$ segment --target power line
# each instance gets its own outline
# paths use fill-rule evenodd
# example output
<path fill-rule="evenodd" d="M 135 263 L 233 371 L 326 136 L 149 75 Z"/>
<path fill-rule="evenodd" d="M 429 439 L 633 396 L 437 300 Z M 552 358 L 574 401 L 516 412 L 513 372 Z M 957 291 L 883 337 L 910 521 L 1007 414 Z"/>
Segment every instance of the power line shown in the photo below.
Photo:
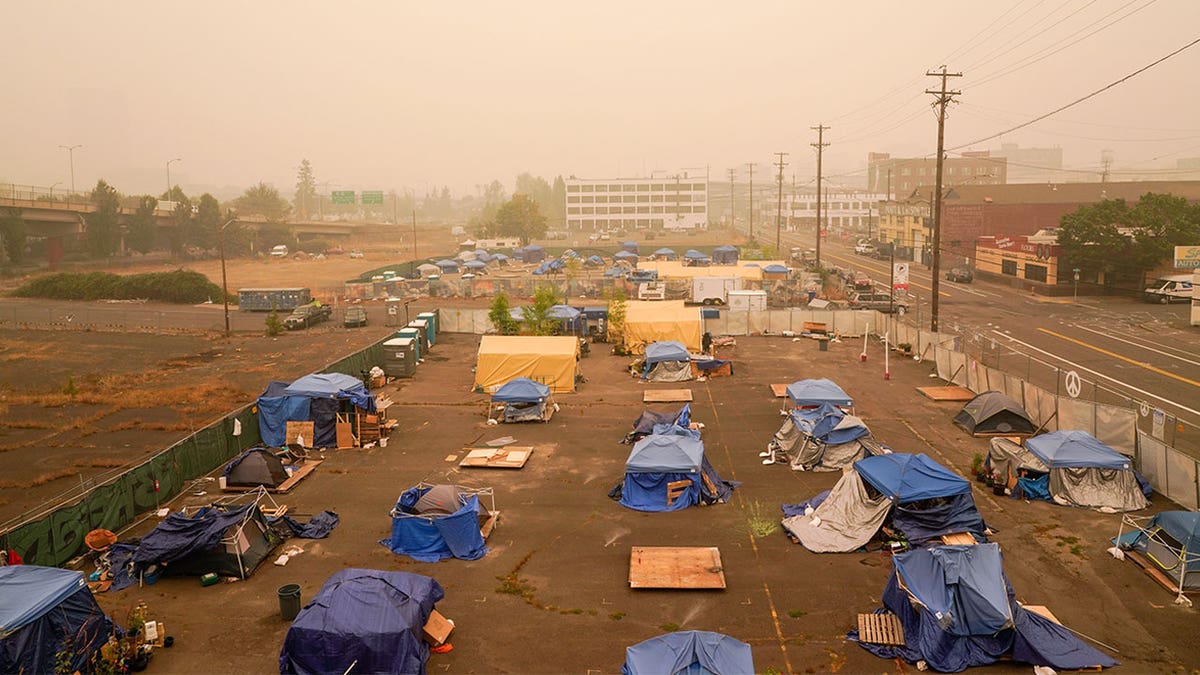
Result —
<path fill-rule="evenodd" d="M 820 123 L 818 126 L 810 128 L 818 131 L 818 142 L 810 145 L 817 148 L 816 206 L 816 237 L 815 260 L 816 267 L 820 270 L 821 239 L 822 221 L 821 217 L 822 197 L 821 189 L 822 177 L 822 166 L 823 148 L 830 144 L 823 141 L 823 131 L 830 128 Z"/>
<path fill-rule="evenodd" d="M 1076 15 L 1097 0 L 1091 0 L 1088 4 L 1068 14 L 1057 21 L 1010 47 L 1007 45 L 1022 38 L 1023 33 L 1019 33 L 986 54 L 975 62 L 970 64 L 965 70 L 974 70 L 994 61 L 999 58 L 1011 53 L 1023 45 L 1057 26 L 1066 20 Z M 1036 27 L 1039 22 L 1047 20 L 1066 5 L 1054 8 L 1048 13 L 1025 30 L 1031 30 Z"/>
<path fill-rule="evenodd" d="M 1001 20 L 1010 13 L 1014 11 L 1022 4 L 1019 2 L 1010 7 L 990 23 L 948 55 L 941 60 L 941 63 L 947 63 L 957 58 L 960 58 L 987 41 L 976 42 L 977 39 L 986 33 Z"/>
<path fill-rule="evenodd" d="M 961 91 L 947 90 L 947 80 L 951 77 L 962 77 L 961 73 L 948 73 L 944 64 L 939 72 L 927 72 L 927 76 L 940 77 L 940 90 L 926 90 L 926 93 L 936 95 L 935 104 L 938 110 L 937 117 L 938 122 L 937 145 L 935 205 L 933 225 L 933 249 L 931 292 L 932 296 L 931 317 L 931 332 L 937 333 L 939 329 L 939 309 L 940 255 L 942 195 L 942 185 L 944 157 L 944 130 L 946 114 L 946 107 Z"/>
<path fill-rule="evenodd" d="M 1184 51 L 1200 42 L 1200 37 L 1145 66 L 1095 91 L 1065 105 L 1018 125 L 1000 132 L 966 143 L 951 147 L 949 150 L 954 150 L 991 140 L 1028 126 L 1074 106 L 1096 96 L 1138 75 Z"/>
<path fill-rule="evenodd" d="M 1174 132 L 1193 132 L 1200 133 L 1200 128 L 1170 128 L 1148 127 L 1137 127 L 1125 125 L 1116 125 L 1059 118 L 1055 122 L 1062 123 L 1118 129 L 1133 131 Z M 988 107 L 966 102 L 958 102 L 962 108 L 975 109 L 1021 117 L 1027 117 L 1030 113 Z"/>
<path fill-rule="evenodd" d="M 777 157 L 778 175 L 777 182 L 778 186 L 777 193 L 777 227 L 775 248 L 778 255 L 781 250 L 781 224 L 783 184 L 783 170 L 786 165 L 784 158 L 789 154 L 782 152 L 776 152 Z"/>

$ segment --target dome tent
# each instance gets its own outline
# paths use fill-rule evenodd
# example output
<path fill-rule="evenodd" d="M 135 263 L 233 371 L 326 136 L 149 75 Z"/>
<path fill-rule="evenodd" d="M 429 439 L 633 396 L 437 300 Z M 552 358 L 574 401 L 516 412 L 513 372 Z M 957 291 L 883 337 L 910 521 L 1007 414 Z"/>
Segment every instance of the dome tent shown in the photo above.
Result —
<path fill-rule="evenodd" d="M 975 437 L 997 435 L 1033 435 L 1036 431 L 1036 427 L 1023 407 L 1014 400 L 1002 392 L 992 390 L 980 393 L 967 403 L 954 418 L 954 422 Z"/>
<path fill-rule="evenodd" d="M 257 447 L 247 450 L 226 464 L 222 474 L 226 479 L 226 485 L 237 487 L 253 487 L 262 486 L 273 488 L 287 480 L 289 476 L 280 459 L 267 448 Z"/>

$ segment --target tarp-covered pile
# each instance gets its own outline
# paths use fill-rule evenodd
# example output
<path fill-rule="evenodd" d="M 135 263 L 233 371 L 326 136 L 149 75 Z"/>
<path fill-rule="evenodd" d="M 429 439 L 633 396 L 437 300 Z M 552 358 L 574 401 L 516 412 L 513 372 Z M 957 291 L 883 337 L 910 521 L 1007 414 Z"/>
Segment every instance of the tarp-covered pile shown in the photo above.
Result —
<path fill-rule="evenodd" d="M 1027 439 L 1025 443 L 1027 449 L 1049 468 L 1049 474 L 1035 480 L 1019 481 L 1027 498 L 1043 497 L 1060 504 L 1092 508 L 1104 511 L 1130 511 L 1144 509 L 1149 504 L 1132 466 L 1131 460 L 1085 431 L 1057 431 Z"/>
<path fill-rule="evenodd" d="M 436 562 L 450 558 L 474 560 L 484 557 L 488 551 L 481 531 L 480 516 L 485 514 L 479 498 L 482 491 L 451 485 L 433 485 L 419 484 L 403 492 L 390 513 L 392 520 L 391 536 L 379 542 L 394 553 L 409 556 L 421 562 Z"/>
<path fill-rule="evenodd" d="M 846 413 L 832 404 L 826 403 L 817 408 L 800 408 L 789 411 L 782 425 L 769 443 L 766 452 L 761 454 L 774 462 L 787 461 L 793 469 L 802 470 L 833 471 L 849 467 L 855 462 L 877 452 L 881 447 L 870 440 L 870 431 L 860 418 Z"/>
<path fill-rule="evenodd" d="M 668 412 L 658 412 L 645 408 L 633 423 L 633 429 L 624 438 L 621 442 L 625 444 L 632 444 L 653 433 L 655 427 L 660 425 L 671 426 L 678 426 L 684 429 L 688 429 L 690 424 L 690 403 L 684 405 L 676 411 Z"/>
<path fill-rule="evenodd" d="M 514 379 L 497 389 L 491 397 L 492 403 L 503 405 L 501 419 L 506 423 L 512 423 L 530 421 L 548 421 L 552 417 L 555 407 L 549 386 L 534 381 L 523 377 Z"/>
<path fill-rule="evenodd" d="M 678 631 L 653 638 L 627 648 L 625 662 L 622 667 L 622 675 L 705 674 L 736 675 L 751 675 L 755 673 L 751 648 L 748 644 L 719 633 L 704 631 Z"/>
<path fill-rule="evenodd" d="M 659 341 L 646 345 L 641 378 L 645 381 L 660 382 L 677 382 L 692 380 L 691 357 L 686 346 L 679 341 Z"/>
<path fill-rule="evenodd" d="M 270 382 L 262 395 L 257 400 L 259 428 L 263 443 L 269 447 L 283 447 L 286 442 L 286 422 L 291 421 L 312 421 L 314 425 L 314 438 L 304 440 L 309 447 L 328 448 L 337 447 L 336 428 L 336 417 L 345 405 L 352 405 L 369 413 L 375 412 L 375 399 L 358 378 L 340 373 L 309 374 L 291 383 Z"/>
<path fill-rule="evenodd" d="M 279 658 L 280 672 L 287 674 L 326 673 L 424 673 L 430 647 L 423 639 L 422 631 L 437 603 L 444 597 L 444 591 L 438 582 L 431 578 L 410 573 L 350 568 L 338 571 L 329 578 L 315 596 L 299 613 L 288 630 Z"/>
<path fill-rule="evenodd" d="M 98 605 L 82 573 L 73 570 L 27 565 L 0 566 L 0 673 L 17 673 L 91 672 L 90 663 L 92 657 L 108 639 L 114 626 Z"/>
<path fill-rule="evenodd" d="M 860 641 L 860 646 L 885 659 L 901 658 L 910 663 L 925 662 L 932 671 L 957 673 L 968 668 L 996 663 L 1003 658 L 1032 665 L 1071 670 L 1118 665 L 1114 660 L 1081 641 L 1066 628 L 1021 606 L 1014 598 L 1014 593 L 1003 570 L 999 547 L 995 543 L 964 546 L 943 546 L 900 553 L 893 557 L 894 570 L 882 595 L 884 609 L 900 617 L 905 644 L 901 646 L 873 644 Z M 847 636 L 853 640 L 861 640 L 857 630 Z"/>
<path fill-rule="evenodd" d="M 245 579 L 268 556 L 281 540 L 270 528 L 257 504 L 229 505 L 214 504 L 200 509 L 191 515 L 181 511 L 170 514 L 139 542 L 132 556 L 133 578 L 154 565 L 162 568 L 162 574 L 185 575 L 201 575 L 211 572 L 223 576 L 234 576 Z"/>
<path fill-rule="evenodd" d="M 891 453 L 868 457 L 857 462 L 842 477 L 819 506 L 809 512 L 789 514 L 782 522 L 784 529 L 809 550 L 815 552 L 849 552 L 864 547 L 884 526 L 891 532 L 890 536 L 916 546 L 939 541 L 942 535 L 968 533 L 978 541 L 986 541 L 986 526 L 973 501 L 970 483 L 923 454 Z"/>

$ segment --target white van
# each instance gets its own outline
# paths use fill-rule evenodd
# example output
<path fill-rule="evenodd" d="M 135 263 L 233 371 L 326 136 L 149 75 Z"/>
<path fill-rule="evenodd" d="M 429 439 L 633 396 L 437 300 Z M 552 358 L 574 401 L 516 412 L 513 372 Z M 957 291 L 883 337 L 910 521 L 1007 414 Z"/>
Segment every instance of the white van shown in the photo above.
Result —
<path fill-rule="evenodd" d="M 1143 298 L 1146 302 L 1154 302 L 1164 304 L 1171 302 L 1189 302 L 1193 296 L 1192 274 L 1181 274 L 1161 277 L 1153 280 L 1144 291 Z"/>
<path fill-rule="evenodd" d="M 286 258 L 289 254 L 289 248 L 285 245 L 277 245 L 271 249 L 269 255 L 273 258 Z"/>

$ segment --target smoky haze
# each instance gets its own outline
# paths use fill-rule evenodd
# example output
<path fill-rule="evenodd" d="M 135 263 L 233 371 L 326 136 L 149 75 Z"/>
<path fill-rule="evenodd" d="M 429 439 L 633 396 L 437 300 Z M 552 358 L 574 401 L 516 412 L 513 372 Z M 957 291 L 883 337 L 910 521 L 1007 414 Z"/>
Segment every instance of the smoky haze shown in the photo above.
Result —
<path fill-rule="evenodd" d="M 925 72 L 942 64 L 965 75 L 950 84 L 962 91 L 946 125 L 948 148 L 1006 129 L 1100 88 L 1197 38 L 1200 4 L 1192 0 L 961 3 L 926 0 L 918 3 L 707 2 L 303 3 L 294 2 L 121 3 L 6 2 L 0 111 L 0 180 L 45 186 L 70 180 L 66 145 L 83 144 L 75 153 L 76 187 L 82 190 L 104 177 L 125 193 L 162 192 L 169 159 L 173 183 L 230 196 L 263 179 L 290 197 L 300 159 L 309 159 L 322 186 L 422 192 L 445 184 L 458 194 L 497 179 L 509 186 L 517 174 L 611 177 L 710 168 L 714 181 L 747 162 L 770 163 L 776 151 L 790 153 L 788 173 L 803 181 L 815 174 L 812 125 L 828 124 L 825 173 L 853 178 L 873 150 L 904 156 L 933 154 L 936 130 Z M 1001 142 L 1063 148 L 1066 167 L 1098 167 L 1102 149 L 1113 150 L 1115 165 L 1154 170 L 1200 154 L 1200 120 L 1196 79 L 1200 45 L 1056 117 L 970 149 L 998 149 Z"/>

